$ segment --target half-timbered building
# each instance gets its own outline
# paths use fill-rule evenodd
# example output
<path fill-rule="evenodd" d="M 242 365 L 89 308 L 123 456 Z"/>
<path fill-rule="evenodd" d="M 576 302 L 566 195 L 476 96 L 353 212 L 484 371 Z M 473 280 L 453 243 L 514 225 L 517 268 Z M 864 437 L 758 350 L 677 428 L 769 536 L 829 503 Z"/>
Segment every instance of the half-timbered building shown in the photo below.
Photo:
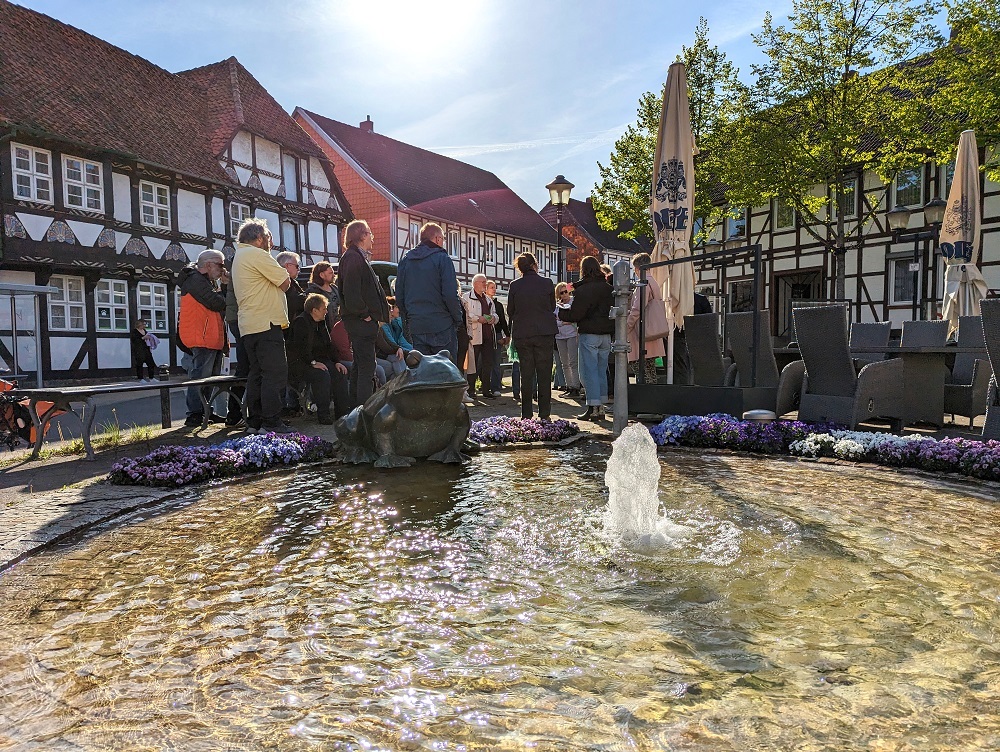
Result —
<path fill-rule="evenodd" d="M 145 318 L 164 344 L 153 354 L 160 364 L 176 366 L 180 356 L 171 345 L 179 305 L 175 273 L 209 247 L 233 253 L 237 226 L 252 214 L 267 219 L 278 247 L 302 252 L 308 262 L 337 256 L 338 228 L 352 215 L 327 158 L 236 58 L 177 74 L 47 16 L 0 0 L 0 48 L 4 56 L 0 79 L 0 281 L 51 286 L 41 315 L 41 342 L 34 340 L 34 314 L 28 299 L 16 312 L 20 369 L 30 371 L 41 357 L 44 378 L 57 380 L 125 376 L 130 372 L 129 331 L 138 317 Z M 12 322 L 10 311 L 0 305 L 0 358 L 9 367 Z"/>
<path fill-rule="evenodd" d="M 891 321 L 896 329 L 913 316 L 932 320 L 940 314 L 943 294 L 944 262 L 935 241 L 893 240 L 886 214 L 897 204 L 911 209 L 910 229 L 924 229 L 923 205 L 935 197 L 947 198 L 954 166 L 929 163 L 900 171 L 888 186 L 872 173 L 849 175 L 845 183 L 849 189 L 842 206 L 845 222 L 845 301 L 851 305 L 851 321 Z M 809 232 L 793 209 L 778 200 L 766 206 L 737 211 L 712 233 L 714 239 L 735 245 L 762 244 L 761 306 L 771 309 L 772 333 L 779 342 L 786 342 L 791 335 L 791 309 L 799 302 L 835 301 L 835 259 Z M 697 288 L 713 296 L 723 310 L 745 310 L 751 305 L 752 269 L 748 263 L 708 262 L 696 267 Z M 979 264 L 989 288 L 1000 291 L 1000 185 L 982 177 L 982 242 Z M 837 210 L 829 187 L 817 186 L 817 195 L 829 195 L 828 210 L 835 220 Z M 826 232 L 824 227 L 814 227 L 818 233 Z"/>
<path fill-rule="evenodd" d="M 633 255 L 643 252 L 650 252 L 652 247 L 648 239 L 642 237 L 632 240 L 621 237 L 622 232 L 627 228 L 620 224 L 617 231 L 607 231 L 600 227 L 593 207 L 592 198 L 588 196 L 586 200 L 570 199 L 569 204 L 562 209 L 562 232 L 564 239 L 568 242 L 566 250 L 566 261 L 569 280 L 578 279 L 580 261 L 586 256 L 591 255 L 597 257 L 601 262 L 613 266 L 618 260 L 630 260 Z M 549 202 L 539 213 L 551 226 L 558 227 L 557 209 Z"/>
<path fill-rule="evenodd" d="M 427 221 L 439 222 L 445 231 L 447 250 L 454 263 L 459 280 L 467 286 L 475 274 L 482 273 L 495 280 L 502 293 L 516 277 L 514 259 L 522 252 L 532 252 L 539 261 L 539 272 L 556 280 L 558 273 L 557 236 L 553 228 L 494 174 L 454 159 L 375 133 L 370 118 L 355 127 L 297 107 L 292 115 L 321 148 L 335 166 L 340 181 L 357 217 L 367 220 L 375 237 L 373 257 L 394 262 L 419 243 L 418 230 Z"/>

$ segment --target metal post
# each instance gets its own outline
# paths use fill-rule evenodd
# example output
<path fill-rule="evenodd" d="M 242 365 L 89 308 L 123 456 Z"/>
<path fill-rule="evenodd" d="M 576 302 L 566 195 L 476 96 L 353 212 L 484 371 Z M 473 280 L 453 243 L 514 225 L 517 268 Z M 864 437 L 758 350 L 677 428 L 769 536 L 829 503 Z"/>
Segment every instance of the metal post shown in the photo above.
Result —
<path fill-rule="evenodd" d="M 18 340 L 16 314 L 16 294 L 12 292 L 10 296 L 10 302 L 11 334 L 12 338 L 11 343 L 11 371 L 15 376 L 20 373 L 18 350 Z"/>
<path fill-rule="evenodd" d="M 613 433 L 617 438 L 628 424 L 628 375 L 627 356 L 629 349 L 627 337 L 627 317 L 631 291 L 629 261 L 621 260 L 614 264 L 613 273 L 615 304 L 608 315 L 615 320 L 615 335 L 611 350 L 615 358 L 615 371 Z"/>
<path fill-rule="evenodd" d="M 753 270 L 753 285 L 752 292 L 753 314 L 752 354 L 751 371 L 751 388 L 757 388 L 757 375 L 758 355 L 760 338 L 759 302 L 760 298 L 759 289 L 759 277 L 761 257 L 761 245 L 757 244 L 754 249 Z"/>
<path fill-rule="evenodd" d="M 641 269 L 636 293 L 639 297 L 638 344 L 638 358 L 636 371 L 638 384 L 645 384 L 645 373 L 644 362 L 646 353 L 645 342 L 645 320 L 644 313 L 646 296 L 646 292 L 648 281 L 645 269 Z"/>
<path fill-rule="evenodd" d="M 557 225 L 557 248 L 558 270 L 558 281 L 568 281 L 568 275 L 566 267 L 566 262 L 563 244 L 562 227 L 562 205 L 556 205 Z"/>
<path fill-rule="evenodd" d="M 37 388 L 43 388 L 43 376 L 40 317 L 40 298 L 36 293 L 33 297 L 35 320 L 34 318 L 35 328 L 36 378 Z"/>
<path fill-rule="evenodd" d="M 920 264 L 919 257 L 919 239 L 915 238 L 914 241 L 912 266 L 913 284 L 912 317 L 914 321 L 918 320 L 920 317 L 919 313 L 920 309 L 919 280 L 919 268 Z"/>

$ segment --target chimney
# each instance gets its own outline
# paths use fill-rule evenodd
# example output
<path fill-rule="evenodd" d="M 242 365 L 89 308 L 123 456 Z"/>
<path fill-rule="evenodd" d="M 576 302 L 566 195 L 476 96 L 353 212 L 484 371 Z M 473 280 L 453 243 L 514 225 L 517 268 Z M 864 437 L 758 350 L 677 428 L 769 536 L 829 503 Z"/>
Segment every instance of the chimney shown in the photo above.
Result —
<path fill-rule="evenodd" d="M 371 119 L 370 115 L 366 116 L 366 120 L 360 123 L 359 126 L 362 130 L 370 133 L 374 133 L 374 124 Z"/>

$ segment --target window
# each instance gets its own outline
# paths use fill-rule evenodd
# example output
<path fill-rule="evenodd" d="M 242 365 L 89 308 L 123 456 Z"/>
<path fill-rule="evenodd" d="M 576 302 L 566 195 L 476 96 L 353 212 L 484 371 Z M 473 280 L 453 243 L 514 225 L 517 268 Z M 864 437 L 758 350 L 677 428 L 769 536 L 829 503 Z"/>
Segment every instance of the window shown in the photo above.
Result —
<path fill-rule="evenodd" d="M 915 274 L 911 269 L 911 264 L 915 263 L 910 256 L 903 258 L 890 259 L 892 275 L 892 303 L 913 303 L 915 288 L 914 277 L 919 276 L 919 272 Z"/>
<path fill-rule="evenodd" d="M 512 266 L 514 262 L 514 243 L 504 243 L 504 256 L 503 263 L 507 266 Z"/>
<path fill-rule="evenodd" d="M 286 250 L 294 252 L 298 251 L 300 247 L 299 242 L 299 227 L 296 223 L 286 220 L 281 222 L 281 229 L 282 233 L 281 242 L 282 247 Z"/>
<path fill-rule="evenodd" d="M 495 252 L 496 244 L 494 239 L 487 239 L 485 243 L 484 257 L 484 261 L 492 263 L 496 260 L 496 256 Z"/>
<path fill-rule="evenodd" d="M 467 258 L 474 261 L 478 259 L 478 238 L 470 236 L 467 240 Z"/>
<path fill-rule="evenodd" d="M 746 213 L 745 209 L 735 207 L 730 209 L 727 218 L 726 231 L 726 239 L 733 236 L 742 237 L 746 237 Z"/>
<path fill-rule="evenodd" d="M 410 248 L 417 246 L 420 242 L 419 236 L 420 224 L 418 221 L 409 221 L 409 237 L 408 244 Z"/>
<path fill-rule="evenodd" d="M 448 252 L 451 257 L 458 258 L 460 254 L 460 233 L 457 231 L 449 231 L 448 236 Z"/>
<path fill-rule="evenodd" d="M 239 229 L 246 220 L 250 218 L 250 207 L 245 204 L 231 202 L 229 206 L 229 236 L 234 239 L 237 238 Z"/>
<path fill-rule="evenodd" d="M 730 283 L 730 312 L 739 312 L 752 311 L 754 307 L 752 298 L 753 284 L 751 280 L 743 280 Z"/>
<path fill-rule="evenodd" d="M 13 156 L 14 190 L 16 198 L 52 204 L 51 161 L 51 155 L 49 151 L 13 144 L 12 148 Z"/>
<path fill-rule="evenodd" d="M 900 170 L 897 174 L 895 180 L 895 205 L 918 207 L 923 204 L 923 169 L 919 167 Z"/>
<path fill-rule="evenodd" d="M 74 207 L 98 212 L 103 211 L 103 195 L 102 164 L 69 156 L 63 156 L 64 191 L 65 203 L 67 207 Z"/>
<path fill-rule="evenodd" d="M 139 282 L 137 287 L 138 307 L 138 316 L 148 322 L 149 329 L 155 333 L 168 333 L 167 285 L 162 283 Z"/>
<path fill-rule="evenodd" d="M 858 210 L 858 202 L 857 179 L 853 178 L 851 179 L 846 179 L 842 181 L 843 192 L 840 198 L 839 207 L 843 214 L 844 218 L 852 218 L 857 216 Z M 831 190 L 836 194 L 836 187 L 831 185 Z"/>
<path fill-rule="evenodd" d="M 81 277 L 59 276 L 52 276 L 48 285 L 58 291 L 48 295 L 49 329 L 57 331 L 85 331 L 84 282 Z"/>
<path fill-rule="evenodd" d="M 166 229 L 171 227 L 169 192 L 167 187 L 146 181 L 140 181 L 140 190 L 141 221 L 143 225 Z"/>
<path fill-rule="evenodd" d="M 110 279 L 99 281 L 95 291 L 95 305 L 97 317 L 97 331 L 116 331 L 127 332 L 129 328 L 128 321 L 128 295 L 127 284 L 125 280 Z"/>
<path fill-rule="evenodd" d="M 944 166 L 945 182 L 945 186 L 943 195 L 946 199 L 950 195 L 951 187 L 953 183 L 955 170 L 955 163 L 952 162 Z"/>
<path fill-rule="evenodd" d="M 774 200 L 774 212 L 773 221 L 775 230 L 789 229 L 795 226 L 795 209 L 785 201 L 779 198 Z"/>

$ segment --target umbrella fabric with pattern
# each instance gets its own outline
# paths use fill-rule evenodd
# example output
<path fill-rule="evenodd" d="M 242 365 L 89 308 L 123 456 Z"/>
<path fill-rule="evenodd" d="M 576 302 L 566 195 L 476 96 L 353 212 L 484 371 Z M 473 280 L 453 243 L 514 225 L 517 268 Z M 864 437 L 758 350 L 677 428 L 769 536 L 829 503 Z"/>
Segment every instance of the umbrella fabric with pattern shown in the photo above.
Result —
<path fill-rule="evenodd" d="M 978 149 L 974 132 L 968 129 L 960 135 L 954 175 L 942 223 L 939 240 L 945 267 L 943 317 L 950 322 L 949 335 L 955 334 L 961 316 L 980 315 L 979 302 L 987 295 L 987 286 L 977 265 L 980 248 L 980 185 Z"/>

